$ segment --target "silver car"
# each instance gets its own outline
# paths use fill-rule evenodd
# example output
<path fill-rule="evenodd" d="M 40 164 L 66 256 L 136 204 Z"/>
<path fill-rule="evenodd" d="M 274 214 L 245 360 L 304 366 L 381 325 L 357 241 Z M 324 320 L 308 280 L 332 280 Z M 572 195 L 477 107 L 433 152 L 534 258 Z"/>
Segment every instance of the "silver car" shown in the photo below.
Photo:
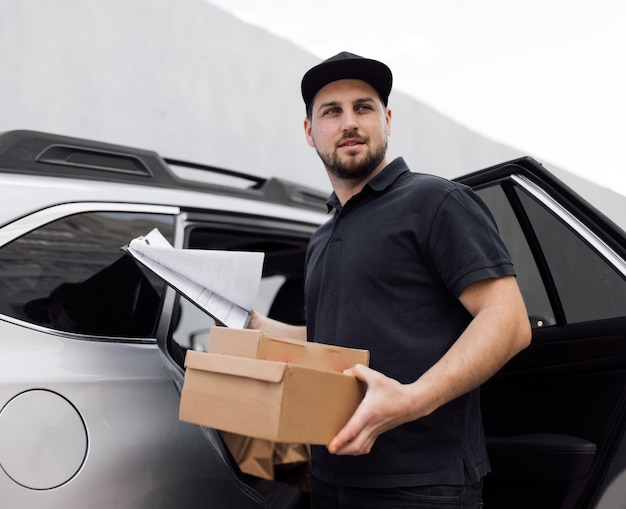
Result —
<path fill-rule="evenodd" d="M 167 159 L 153 152 L 30 131 L 14 131 L 0 135 L 0 469 L 0 507 L 141 509 L 190 508 L 308 508 L 305 484 L 306 468 L 278 471 L 274 481 L 243 474 L 217 431 L 179 421 L 178 412 L 185 351 L 203 348 L 213 320 L 119 250 L 130 240 L 157 227 L 175 247 L 264 251 L 266 256 L 257 310 L 293 324 L 304 324 L 302 295 L 304 254 L 309 235 L 327 218 L 324 195 L 299 185 Z M 458 179 L 476 189 L 492 210 L 513 257 L 533 327 L 533 344 L 483 387 L 482 402 L 492 468 L 484 489 L 487 508 L 623 508 L 626 477 L 626 233 L 555 179 L 535 161 L 525 157 Z"/>

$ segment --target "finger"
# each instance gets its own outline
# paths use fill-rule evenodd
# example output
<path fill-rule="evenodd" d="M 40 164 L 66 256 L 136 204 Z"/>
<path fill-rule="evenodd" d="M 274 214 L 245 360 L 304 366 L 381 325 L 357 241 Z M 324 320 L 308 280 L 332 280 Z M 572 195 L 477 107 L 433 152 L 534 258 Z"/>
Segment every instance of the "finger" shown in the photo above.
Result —
<path fill-rule="evenodd" d="M 353 376 L 363 382 L 367 383 L 368 379 L 370 379 L 372 374 L 376 372 L 365 365 L 359 364 L 354 365 L 354 366 L 343 371 L 343 375 Z"/>
<path fill-rule="evenodd" d="M 368 413 L 365 409 L 367 405 L 367 393 L 366 397 L 357 408 L 355 412 L 346 424 L 331 441 L 327 448 L 331 454 L 351 454 L 353 455 L 369 453 L 375 439 L 372 439 L 371 433 L 367 431 L 368 425 Z M 344 370 L 343 374 L 353 376 L 365 384 L 369 390 L 370 385 L 375 383 L 378 372 L 368 367 L 361 364 L 357 364 L 351 368 Z"/>
<path fill-rule="evenodd" d="M 334 449 L 332 453 L 338 455 L 360 455 L 369 453 L 375 440 L 366 432 L 364 431 L 357 436 L 357 437 Z"/>
<path fill-rule="evenodd" d="M 363 407 L 363 403 L 360 404 L 352 416 L 344 426 L 331 441 L 328 446 L 328 450 L 333 454 L 341 453 L 344 450 L 349 446 L 353 448 L 359 448 L 362 440 L 359 440 L 359 436 L 363 433 L 367 425 L 367 421 Z"/>
<path fill-rule="evenodd" d="M 358 431 L 353 424 L 353 419 L 350 419 L 347 424 L 343 427 L 331 441 L 328 446 L 328 451 L 332 454 L 336 454 L 343 449 L 349 444 L 353 442 L 356 438 L 358 434 Z"/>

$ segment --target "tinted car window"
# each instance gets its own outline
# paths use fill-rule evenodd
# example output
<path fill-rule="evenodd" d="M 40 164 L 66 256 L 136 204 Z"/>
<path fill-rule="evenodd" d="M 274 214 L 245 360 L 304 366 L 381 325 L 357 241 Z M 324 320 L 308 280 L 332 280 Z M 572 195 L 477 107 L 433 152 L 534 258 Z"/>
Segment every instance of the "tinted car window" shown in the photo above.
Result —
<path fill-rule="evenodd" d="M 516 188 L 517 193 L 532 224 L 533 229 L 555 284 L 567 323 L 580 322 L 624 316 L 623 304 L 626 300 L 626 280 L 601 255 L 566 224 L 520 188 Z"/>
<path fill-rule="evenodd" d="M 74 333 L 125 337 L 150 337 L 154 329 L 163 286 L 155 277 L 143 272 L 120 248 L 133 238 L 145 234 L 157 226 L 171 241 L 174 218 L 166 215 L 116 212 L 92 212 L 69 216 L 45 225 L 13 241 L 0 249 L 0 313 L 36 324 Z"/>
<path fill-rule="evenodd" d="M 510 252 L 516 267 L 518 280 L 533 326 L 553 325 L 559 321 L 558 316 L 567 324 L 623 316 L 623 303 L 626 299 L 626 281 L 621 274 L 586 241 L 577 234 L 573 228 L 520 186 L 509 182 L 512 192 L 510 201 L 502 186 L 496 185 L 477 191 L 493 213 L 502 237 Z M 527 225 L 523 229 L 518 218 L 523 218 Z M 516 203 L 517 211 L 511 203 Z"/>

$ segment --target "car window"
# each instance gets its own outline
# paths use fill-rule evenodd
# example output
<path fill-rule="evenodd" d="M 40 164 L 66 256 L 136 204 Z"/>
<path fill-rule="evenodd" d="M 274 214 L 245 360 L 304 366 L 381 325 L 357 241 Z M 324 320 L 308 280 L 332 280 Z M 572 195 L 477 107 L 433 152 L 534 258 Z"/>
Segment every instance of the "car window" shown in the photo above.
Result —
<path fill-rule="evenodd" d="M 134 261 L 119 249 L 130 240 L 158 227 L 165 236 L 172 240 L 174 218 L 168 215 L 118 212 L 89 212 L 66 217 L 47 224 L 20 237 L 0 249 L 0 313 L 35 324 L 77 334 L 123 337 L 151 337 L 154 328 L 164 284 L 139 268 Z"/>
<path fill-rule="evenodd" d="M 566 322 L 570 323 L 620 317 L 624 314 L 623 304 L 626 300 L 626 280 L 615 268 L 569 226 L 521 188 L 517 187 L 516 192 L 527 214 L 544 256 L 551 275 L 554 281 Z"/>
<path fill-rule="evenodd" d="M 509 181 L 513 200 L 508 197 L 501 185 L 482 188 L 477 191 L 493 213 L 501 235 L 510 252 L 516 267 L 518 282 L 527 306 L 532 325 L 538 327 L 557 324 L 560 320 L 566 323 L 574 323 L 623 316 L 623 310 L 621 304 L 626 298 L 626 282 L 617 270 L 567 224 L 520 186 Z M 520 218 L 524 220 L 526 226 L 522 228 Z M 516 212 L 512 203 L 518 207 Z"/>

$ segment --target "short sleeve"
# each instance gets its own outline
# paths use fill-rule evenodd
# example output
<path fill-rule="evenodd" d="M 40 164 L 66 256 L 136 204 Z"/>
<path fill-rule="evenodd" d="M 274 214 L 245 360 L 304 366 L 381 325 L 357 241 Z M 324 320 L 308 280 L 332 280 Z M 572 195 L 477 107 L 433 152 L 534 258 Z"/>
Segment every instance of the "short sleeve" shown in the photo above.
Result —
<path fill-rule="evenodd" d="M 494 219 L 486 205 L 474 191 L 468 187 L 459 185 L 445 195 L 436 212 L 429 235 L 430 263 L 449 290 L 457 297 L 470 285 L 481 280 L 516 274 L 507 249 L 500 236 Z"/>

